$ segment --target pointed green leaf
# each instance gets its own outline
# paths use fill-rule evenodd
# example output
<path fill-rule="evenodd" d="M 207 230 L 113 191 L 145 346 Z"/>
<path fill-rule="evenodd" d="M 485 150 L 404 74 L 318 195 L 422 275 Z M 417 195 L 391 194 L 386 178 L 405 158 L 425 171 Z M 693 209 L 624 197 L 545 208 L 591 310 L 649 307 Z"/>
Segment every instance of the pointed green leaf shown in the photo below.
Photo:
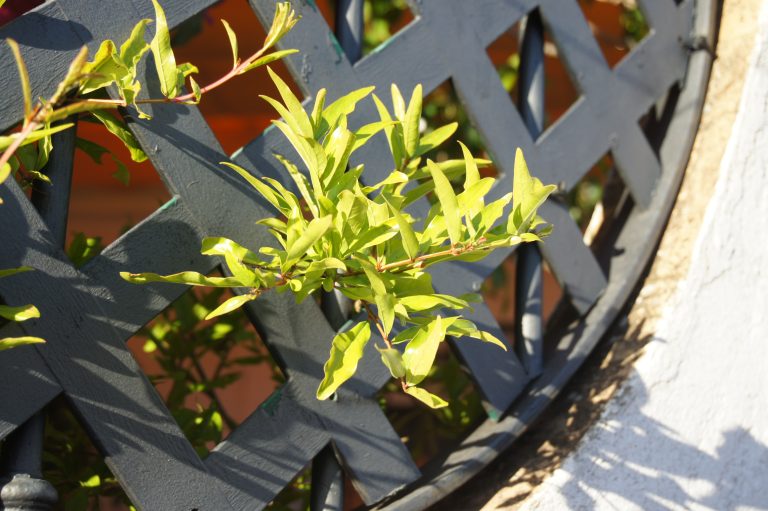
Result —
<path fill-rule="evenodd" d="M 178 72 L 175 57 L 172 50 L 170 35 L 164 11 L 157 0 L 152 0 L 155 12 L 156 23 L 155 24 L 155 34 L 151 42 L 150 46 L 153 56 L 162 94 L 169 98 L 175 98 L 178 94 Z"/>
<path fill-rule="evenodd" d="M 317 398 L 321 400 L 327 399 L 346 381 L 354 375 L 359 361 L 362 357 L 371 333 L 370 324 L 366 321 L 358 323 L 349 330 L 338 334 L 333 339 L 329 358 L 324 367 L 324 377 L 317 390 Z"/>
<path fill-rule="evenodd" d="M 351 151 L 355 151 L 363 146 L 376 134 L 383 129 L 394 125 L 397 121 L 378 121 L 363 126 L 354 133 L 355 141 Z"/>
<path fill-rule="evenodd" d="M 213 318 L 233 311 L 239 308 L 246 303 L 255 299 L 259 296 L 251 293 L 252 294 L 237 295 L 228 299 L 215 309 L 205 316 L 204 320 L 209 320 Z"/>
<path fill-rule="evenodd" d="M 362 268 L 371 285 L 371 288 L 376 296 L 383 296 L 387 294 L 387 290 L 384 281 L 374 266 L 369 262 L 359 258 L 358 260 Z"/>
<path fill-rule="evenodd" d="M 23 98 L 24 114 L 25 119 L 24 124 L 27 125 L 32 108 L 32 95 L 27 68 L 20 51 L 18 44 L 15 40 L 8 38 L 6 40 L 15 58 L 21 84 Z"/>
<path fill-rule="evenodd" d="M 131 71 L 120 58 L 116 47 L 113 41 L 109 40 L 105 40 L 101 44 L 92 61 L 86 63 L 82 69 L 82 73 L 89 76 L 82 83 L 80 87 L 80 93 L 85 94 L 109 85 L 115 82 L 119 82 L 131 76 Z"/>
<path fill-rule="evenodd" d="M 416 311 L 426 311 L 432 309 L 445 307 L 455 309 L 463 309 L 469 307 L 469 303 L 464 299 L 455 297 L 450 295 L 435 294 L 429 295 L 416 295 L 399 297 L 398 301 L 409 310 Z"/>
<path fill-rule="evenodd" d="M 199 103 L 201 99 L 202 93 L 201 89 L 199 85 L 196 80 L 195 81 L 193 77 L 190 77 L 190 85 L 192 89 L 193 95 L 195 100 L 195 104 Z"/>
<path fill-rule="evenodd" d="M 292 209 L 289 203 L 287 203 L 283 197 L 259 179 L 243 168 L 230 162 L 220 162 L 220 164 L 224 165 L 234 170 L 261 194 L 269 203 L 273 205 L 278 212 L 287 215 Z"/>
<path fill-rule="evenodd" d="M 419 143 L 419 125 L 421 117 L 422 103 L 422 88 L 421 84 L 417 84 L 413 91 L 403 122 L 404 138 L 405 142 L 406 152 L 410 157 L 414 157 Z"/>
<path fill-rule="evenodd" d="M 461 147 L 465 163 L 465 178 L 464 189 L 466 190 L 480 180 L 480 176 L 475 159 L 468 148 L 460 141 L 458 142 Z"/>
<path fill-rule="evenodd" d="M 520 234 L 527 231 L 536 214 L 538 208 L 557 187 L 553 185 L 545 185 L 538 179 L 531 176 L 521 149 L 518 148 L 515 156 L 512 197 L 513 213 L 509 218 L 506 231 L 511 234 Z"/>
<path fill-rule="evenodd" d="M 145 40 L 145 33 L 147 25 L 153 20 L 147 19 L 141 19 L 134 27 L 128 39 L 120 46 L 120 59 L 131 69 L 135 72 L 136 67 L 142 56 L 149 50 L 149 46 Z"/>
<path fill-rule="evenodd" d="M 448 402 L 436 395 L 432 394 L 425 389 L 413 386 L 406 388 L 405 392 L 425 404 L 431 408 L 436 409 L 442 408 L 448 406 Z"/>
<path fill-rule="evenodd" d="M 315 242 L 319 240 L 328 230 L 332 224 L 332 216 L 328 215 L 323 217 L 314 219 L 310 222 L 297 240 L 289 246 L 285 264 L 283 271 L 287 270 L 291 266 L 303 256 Z"/>
<path fill-rule="evenodd" d="M 34 305 L 28 304 L 29 305 L 15 306 L 0 305 L 0 317 L 13 321 L 20 322 L 40 317 L 40 312 Z"/>
<path fill-rule="evenodd" d="M 398 225 L 403 243 L 403 246 L 409 259 L 413 260 L 418 256 L 419 244 L 413 229 L 411 225 L 402 213 L 398 210 L 388 201 L 386 201 L 395 218 Z"/>
<path fill-rule="evenodd" d="M 318 136 L 322 135 L 331 129 L 337 126 L 341 117 L 350 115 L 355 110 L 357 103 L 366 97 L 375 89 L 371 86 L 352 91 L 334 101 L 323 110 L 318 132 L 314 135 Z"/>
<path fill-rule="evenodd" d="M 411 157 L 415 157 L 420 156 L 438 147 L 454 134 L 458 127 L 458 123 L 454 122 L 447 125 L 439 127 L 421 138 L 416 149 L 411 155 Z"/>
<path fill-rule="evenodd" d="M 380 348 L 375 346 L 381 355 L 382 363 L 387 367 L 394 378 L 401 378 L 405 376 L 405 368 L 403 362 L 401 353 L 397 349 L 391 348 Z"/>
<path fill-rule="evenodd" d="M 403 355 L 403 359 L 406 369 L 406 380 L 409 385 L 415 385 L 421 382 L 428 374 L 434 362 L 440 342 L 444 339 L 445 332 L 441 316 L 438 315 L 429 325 L 426 330 L 422 329 L 408 344 Z"/>
<path fill-rule="evenodd" d="M 144 284 L 152 282 L 160 282 L 184 284 L 198 286 L 223 287 L 227 288 L 236 287 L 245 287 L 241 281 L 234 277 L 208 277 L 197 272 L 188 271 L 178 273 L 164 276 L 154 273 L 138 273 L 120 272 L 120 277 L 129 282 L 139 284 Z"/>
<path fill-rule="evenodd" d="M 38 337 L 28 336 L 22 336 L 20 337 L 12 337 L 0 338 L 0 351 L 10 349 L 19 346 L 30 344 L 45 343 L 44 339 Z"/>
<path fill-rule="evenodd" d="M 239 63 L 238 49 L 238 45 L 237 38 L 235 33 L 227 21 L 221 18 L 222 25 L 223 24 L 228 36 L 233 56 L 233 68 L 237 67 Z"/>
<path fill-rule="evenodd" d="M 298 134 L 304 137 L 310 138 L 314 137 L 312 126 L 308 117 L 301 103 L 288 86 L 271 68 L 267 67 L 268 72 L 280 95 L 286 108 L 298 127 Z"/>
<path fill-rule="evenodd" d="M 324 108 L 327 91 L 325 88 L 320 88 L 317 92 L 314 99 L 313 109 L 311 114 L 310 119 L 313 125 L 315 131 L 314 133 L 317 137 L 317 129 L 319 125 Z"/>
<path fill-rule="evenodd" d="M 405 111 L 406 113 L 404 99 L 397 85 L 394 82 L 391 86 L 391 93 L 393 108 L 394 113 L 396 118 L 402 122 L 406 119 Z"/>
<path fill-rule="evenodd" d="M 395 315 L 394 309 L 396 304 L 396 298 L 390 294 L 381 294 L 375 293 L 375 302 L 378 310 L 378 314 L 382 324 L 385 334 L 389 334 L 394 323 Z"/>
<path fill-rule="evenodd" d="M 140 162 L 147 160 L 147 156 L 144 152 L 139 143 L 124 121 L 120 120 L 111 113 L 103 110 L 98 110 L 91 112 L 107 129 L 121 140 L 128 150 L 133 161 Z"/>
<path fill-rule="evenodd" d="M 59 83 L 55 92 L 51 99 L 51 103 L 57 103 L 69 90 L 71 88 L 78 84 L 83 78 L 82 71 L 87 62 L 88 52 L 87 46 L 83 46 L 70 64 L 68 71 L 64 79 Z"/>
<path fill-rule="evenodd" d="M 243 74 L 254 69 L 271 63 L 284 58 L 285 57 L 292 54 L 298 53 L 299 50 L 295 49 L 290 49 L 286 50 L 282 50 L 273 52 L 263 56 L 255 60 L 243 68 L 238 74 Z"/>
<path fill-rule="evenodd" d="M 54 127 L 41 129 L 33 131 L 21 142 L 20 147 L 26 146 L 51 135 L 65 130 L 75 125 L 72 123 L 66 123 Z M 20 134 L 16 133 L 15 134 L 4 136 L 0 136 L 0 150 L 7 149 Z"/>
<path fill-rule="evenodd" d="M 451 184 L 437 165 L 431 160 L 427 160 L 427 164 L 433 180 L 435 184 L 435 192 L 441 205 L 449 237 L 452 245 L 456 245 L 461 239 L 461 217 L 456 197 Z"/>

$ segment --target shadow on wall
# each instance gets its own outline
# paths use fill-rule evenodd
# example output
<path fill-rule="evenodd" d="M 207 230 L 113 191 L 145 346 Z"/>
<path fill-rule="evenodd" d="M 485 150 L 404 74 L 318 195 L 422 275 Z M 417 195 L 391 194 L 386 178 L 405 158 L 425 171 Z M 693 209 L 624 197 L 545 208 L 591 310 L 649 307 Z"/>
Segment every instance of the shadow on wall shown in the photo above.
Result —
<path fill-rule="evenodd" d="M 642 413 L 632 419 L 631 427 L 616 417 L 627 417 L 624 402 L 639 410 L 648 402 L 648 388 L 636 377 L 634 384 L 616 396 L 615 401 L 621 410 L 598 423 L 590 435 L 596 435 L 600 442 L 588 441 L 589 448 L 577 452 L 574 457 L 561 468 L 561 473 L 554 476 L 552 482 L 558 486 L 559 504 L 570 509 L 717 509 L 768 509 L 768 447 L 756 440 L 748 428 L 736 427 L 723 432 L 715 445 L 692 445 L 667 426 Z M 512 505 L 517 499 L 512 498 L 500 504 L 500 508 Z M 537 501 L 531 508 L 544 509 L 538 505 Z"/>

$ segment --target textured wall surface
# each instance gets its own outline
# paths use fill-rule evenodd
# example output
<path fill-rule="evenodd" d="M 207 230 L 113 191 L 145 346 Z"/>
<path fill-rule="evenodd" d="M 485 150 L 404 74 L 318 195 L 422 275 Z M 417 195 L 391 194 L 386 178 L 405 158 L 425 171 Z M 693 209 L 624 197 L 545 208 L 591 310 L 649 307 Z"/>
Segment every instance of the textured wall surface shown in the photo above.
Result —
<path fill-rule="evenodd" d="M 721 166 L 719 178 L 694 249 L 690 271 L 660 321 L 654 338 L 630 379 L 577 450 L 521 507 L 526 510 L 557 509 L 681 509 L 711 510 L 768 509 L 768 276 L 768 49 L 768 2 L 763 2 L 756 43 L 737 118 Z"/>

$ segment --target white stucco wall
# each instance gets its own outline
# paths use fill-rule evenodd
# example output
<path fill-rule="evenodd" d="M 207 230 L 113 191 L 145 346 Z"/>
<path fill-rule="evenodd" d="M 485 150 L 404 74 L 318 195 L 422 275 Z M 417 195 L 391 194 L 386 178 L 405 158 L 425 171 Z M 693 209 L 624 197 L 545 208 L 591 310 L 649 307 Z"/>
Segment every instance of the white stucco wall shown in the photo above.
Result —
<path fill-rule="evenodd" d="M 692 259 L 689 273 L 663 317 L 654 336 L 630 379 L 574 453 L 521 507 L 525 510 L 688 510 L 768 510 L 768 2 L 763 2 L 756 43 L 739 110 L 723 160 L 715 192 L 708 206 Z"/>

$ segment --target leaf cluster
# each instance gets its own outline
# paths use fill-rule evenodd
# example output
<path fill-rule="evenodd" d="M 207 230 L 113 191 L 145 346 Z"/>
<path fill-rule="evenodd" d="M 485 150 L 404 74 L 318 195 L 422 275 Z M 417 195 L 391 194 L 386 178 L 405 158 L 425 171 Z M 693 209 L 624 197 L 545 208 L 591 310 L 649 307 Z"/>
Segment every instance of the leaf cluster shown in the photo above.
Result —
<path fill-rule="evenodd" d="M 300 302 L 317 290 L 336 290 L 355 302 L 364 318 L 335 335 L 316 396 L 324 400 L 333 395 L 342 383 L 352 377 L 375 328 L 385 345 L 377 347 L 382 361 L 405 392 L 432 407 L 442 407 L 448 403 L 419 386 L 431 370 L 439 346 L 446 336 L 474 338 L 506 349 L 504 343 L 459 314 L 478 298 L 475 294 L 457 297 L 435 293 L 428 267 L 446 261 L 476 261 L 488 255 L 492 250 L 541 239 L 550 229 L 535 213 L 554 188 L 530 176 L 521 152 L 517 154 L 513 191 L 494 201 L 485 200 L 496 179 L 482 176 L 478 168 L 489 162 L 476 160 L 462 144 L 464 159 L 434 162 L 424 156 L 449 138 L 456 129 L 455 123 L 422 135 L 419 130 L 422 102 L 421 86 L 416 87 L 407 103 L 395 85 L 391 92 L 392 112 L 370 87 L 351 92 L 326 105 L 326 90 L 318 90 L 312 110 L 307 113 L 285 83 L 270 70 L 281 100 L 264 97 L 283 118 L 272 123 L 287 137 L 299 159 L 301 167 L 284 155 L 274 154 L 294 183 L 291 189 L 269 177 L 258 177 L 235 164 L 223 163 L 243 177 L 274 209 L 277 216 L 258 220 L 275 238 L 276 246 L 266 246 L 254 251 L 223 237 L 204 238 L 201 253 L 224 258 L 229 277 L 211 277 L 188 271 L 165 276 L 152 273 L 120 274 L 132 283 L 167 282 L 204 286 L 237 288 L 239 293 L 208 314 L 207 319 L 227 313 L 254 299 L 267 290 L 292 291 Z M 378 133 L 383 133 L 389 144 L 394 169 L 379 183 L 367 185 L 361 181 L 364 165 L 349 166 L 350 157 Z M 354 129 L 349 124 L 349 115 L 370 95 L 379 113 L 379 120 Z M 415 218 L 406 207 L 429 194 L 437 198 L 424 218 Z"/>

